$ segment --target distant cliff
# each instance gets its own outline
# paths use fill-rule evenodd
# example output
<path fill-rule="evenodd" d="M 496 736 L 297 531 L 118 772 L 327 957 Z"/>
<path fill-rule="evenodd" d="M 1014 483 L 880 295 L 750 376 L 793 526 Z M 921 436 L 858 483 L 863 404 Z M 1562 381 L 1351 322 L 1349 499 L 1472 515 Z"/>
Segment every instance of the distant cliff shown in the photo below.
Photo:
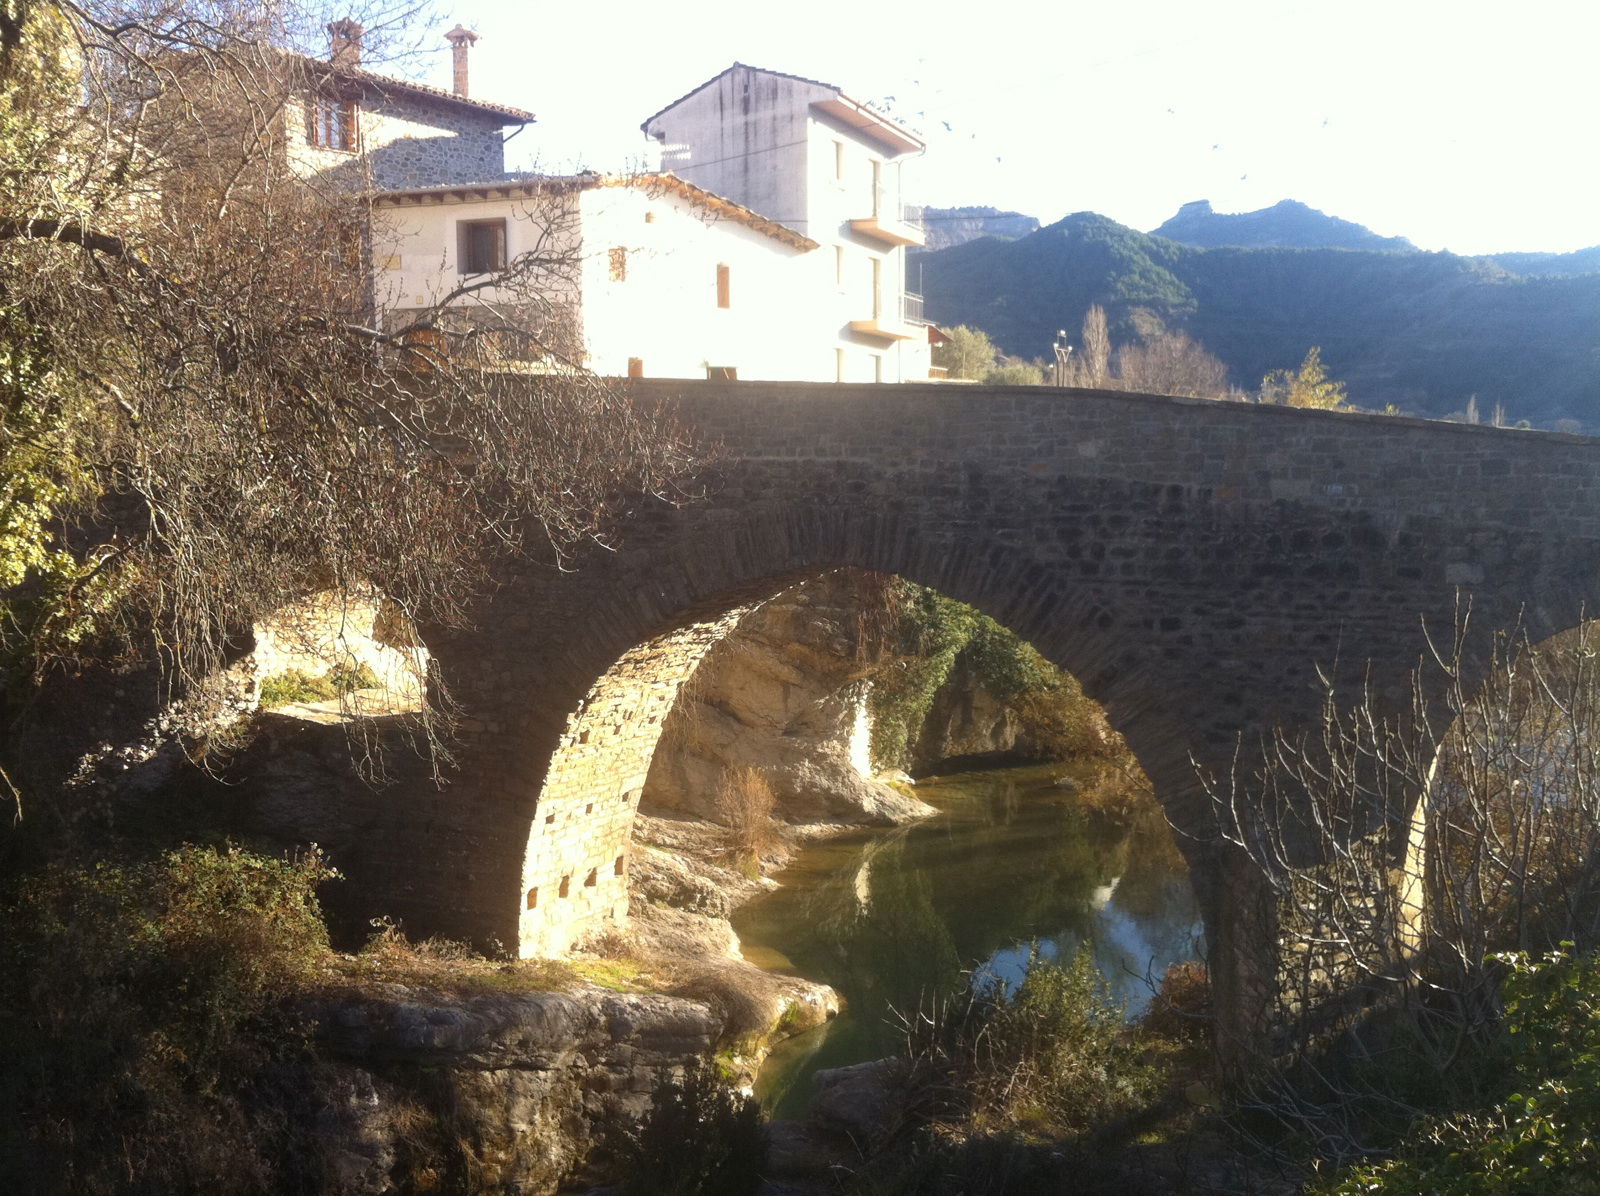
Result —
<path fill-rule="evenodd" d="M 1403 237 L 1383 237 L 1356 223 L 1333 217 L 1297 201 L 1286 199 L 1271 207 L 1246 213 L 1216 213 L 1207 200 L 1185 203 L 1174 216 L 1151 233 L 1155 235 L 1202 248 L 1222 247 L 1267 248 L 1286 247 L 1316 249 L 1329 248 L 1415 252 L 1417 247 Z"/>
<path fill-rule="evenodd" d="M 985 237 L 1014 239 L 1028 235 L 1040 227 L 1040 222 L 1034 217 L 984 206 L 975 207 L 924 208 L 922 216 L 927 232 L 926 250 L 933 251 L 951 247 Z"/>

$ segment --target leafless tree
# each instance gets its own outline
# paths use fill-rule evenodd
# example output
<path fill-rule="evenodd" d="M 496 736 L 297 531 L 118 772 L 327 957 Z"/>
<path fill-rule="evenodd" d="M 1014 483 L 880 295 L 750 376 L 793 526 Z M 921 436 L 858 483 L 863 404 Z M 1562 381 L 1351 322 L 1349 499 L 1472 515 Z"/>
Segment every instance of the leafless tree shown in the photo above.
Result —
<path fill-rule="evenodd" d="M 1083 373 L 1082 385 L 1093 387 L 1103 387 L 1109 378 L 1112 348 L 1105 311 L 1099 304 L 1091 306 L 1085 316 L 1082 327 L 1082 355 L 1080 363 Z"/>
<path fill-rule="evenodd" d="M 1117 374 L 1123 389 L 1208 398 L 1223 398 L 1229 394 L 1227 367 L 1187 334 L 1166 332 L 1150 338 L 1138 344 L 1121 346 L 1116 352 Z"/>
<path fill-rule="evenodd" d="M 311 185 L 285 150 L 285 132 L 316 70 L 296 44 L 329 14 L 290 5 L 229 0 L 87 0 L 62 5 L 20 0 L 0 10 L 0 473 L 0 512 L 48 525 L 54 574 L 34 569 L 6 601 L 1 638 L 13 676 L 35 676 L 65 656 L 129 648 L 158 655 L 175 681 L 208 676 L 251 622 L 307 594 L 375 586 L 416 622 L 459 623 L 499 563 L 516 556 L 558 566 L 577 541 L 604 536 L 608 518 L 631 494 L 668 494 L 693 463 L 685 440 L 664 417 L 635 408 L 615 386 L 584 372 L 568 321 L 529 319 L 575 266 L 571 239 L 557 229 L 495 279 L 496 302 L 477 301 L 484 279 L 387 325 L 374 314 L 365 258 L 373 210 L 348 188 Z M 368 30 L 404 27 L 369 13 Z M 526 365 L 505 368 L 512 340 Z"/>
<path fill-rule="evenodd" d="M 1414 1074 L 1443 1075 L 1489 1043 L 1498 1024 L 1500 970 L 1492 953 L 1600 943 L 1600 624 L 1588 623 L 1535 647 L 1519 634 L 1500 637 L 1482 671 L 1466 665 L 1464 624 L 1452 646 L 1417 671 L 1409 710 L 1385 711 L 1370 693 L 1347 700 L 1329 690 L 1321 723 L 1308 735 L 1272 737 L 1258 765 L 1209 783 L 1223 838 L 1256 866 L 1273 896 L 1281 955 L 1276 983 L 1278 1040 L 1260 1044 L 1257 1087 L 1247 1104 L 1271 1119 L 1310 1136 L 1324 1155 L 1348 1158 L 1370 1150 L 1373 1127 L 1420 1111 L 1402 1079 Z"/>

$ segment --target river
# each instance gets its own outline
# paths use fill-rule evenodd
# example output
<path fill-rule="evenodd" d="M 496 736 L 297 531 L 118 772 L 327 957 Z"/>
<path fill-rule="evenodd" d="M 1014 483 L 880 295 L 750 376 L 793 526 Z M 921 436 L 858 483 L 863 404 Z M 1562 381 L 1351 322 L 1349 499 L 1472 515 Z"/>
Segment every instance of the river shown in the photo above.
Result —
<path fill-rule="evenodd" d="M 815 1071 L 880 1057 L 897 1049 L 892 1013 L 961 986 L 964 972 L 979 967 L 1009 981 L 1020 977 L 1034 941 L 1047 957 L 1067 956 L 1086 944 L 1113 996 L 1137 1015 L 1152 995 L 1146 977 L 1158 979 L 1169 963 L 1198 957 L 1200 928 L 1192 889 L 1169 830 L 1150 808 L 1132 819 L 1103 813 L 1058 778 L 1085 778 L 1085 765 L 1053 765 L 958 774 L 919 782 L 916 796 L 941 810 L 937 816 L 892 830 L 854 832 L 807 845 L 779 877 L 781 887 L 747 902 L 732 919 L 747 958 L 761 966 L 830 984 L 843 995 L 846 1010 L 829 1024 L 781 1043 L 761 1070 L 755 1090 L 773 1117 L 794 1117 L 804 1112 Z"/>

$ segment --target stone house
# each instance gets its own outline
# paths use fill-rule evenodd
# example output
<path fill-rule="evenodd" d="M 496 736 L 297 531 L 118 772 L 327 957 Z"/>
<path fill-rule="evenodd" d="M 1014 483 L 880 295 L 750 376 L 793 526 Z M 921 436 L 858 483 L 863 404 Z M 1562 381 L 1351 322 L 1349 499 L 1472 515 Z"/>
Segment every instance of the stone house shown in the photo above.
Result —
<path fill-rule="evenodd" d="M 303 177 L 365 191 L 489 181 L 504 177 L 504 140 L 535 120 L 532 112 L 469 98 L 468 53 L 477 36 L 459 26 L 445 36 L 453 43 L 454 91 L 375 74 L 362 68 L 362 27 L 348 20 L 332 23 L 330 60 L 299 59 L 297 64 L 308 86 L 285 107 L 283 140 L 291 160 Z"/>
<path fill-rule="evenodd" d="M 664 171 L 633 177 L 507 175 L 503 141 L 535 118 L 527 111 L 470 98 L 468 56 L 476 35 L 458 26 L 447 35 L 453 46 L 453 90 L 386 78 L 362 68 L 362 27 L 345 20 L 330 25 L 330 60 L 303 64 L 309 84 L 286 113 L 286 144 L 303 177 L 359 190 L 369 201 L 373 307 L 387 325 L 445 302 L 467 319 L 487 311 L 527 324 L 528 343 L 574 346 L 564 357 L 604 375 L 895 382 L 929 377 L 928 333 L 917 298 L 905 292 L 905 247 L 923 242 L 900 202 L 902 159 L 923 152 L 917 136 L 830 85 L 737 64 L 645 121 L 643 129 L 663 146 Z M 489 286 L 489 275 L 510 269 L 515 285 Z"/>

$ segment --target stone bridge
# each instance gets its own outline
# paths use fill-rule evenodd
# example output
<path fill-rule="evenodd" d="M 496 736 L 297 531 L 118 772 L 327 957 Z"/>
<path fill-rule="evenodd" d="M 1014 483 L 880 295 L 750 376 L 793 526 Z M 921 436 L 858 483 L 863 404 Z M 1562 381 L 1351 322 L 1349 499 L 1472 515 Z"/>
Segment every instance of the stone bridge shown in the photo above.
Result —
<path fill-rule="evenodd" d="M 704 502 L 642 505 L 623 527 L 618 551 L 589 553 L 574 573 L 530 569 L 492 599 L 474 633 L 428 639 L 465 716 L 458 768 L 442 791 L 420 780 L 364 798 L 352 833 L 324 836 L 355 893 L 414 929 L 517 945 L 524 954 L 563 950 L 578 932 L 625 912 L 630 825 L 659 734 L 679 687 L 707 649 L 750 608 L 803 579 L 843 565 L 897 574 L 982 609 L 1076 676 L 1136 752 L 1180 834 L 1208 922 L 1219 999 L 1228 1000 L 1232 962 L 1258 950 L 1241 915 L 1248 885 L 1215 840 L 1194 764 L 1225 771 L 1240 737 L 1315 718 L 1325 693 L 1318 672 L 1347 681 L 1369 675 L 1379 697 L 1400 699 L 1431 632 L 1448 636 L 1464 598 L 1479 630 L 1522 623 L 1539 639 L 1600 608 L 1600 443 L 1580 437 L 1122 393 L 1010 388 L 663 382 L 638 385 L 641 401 L 674 403 L 683 420 L 721 448 Z"/>

